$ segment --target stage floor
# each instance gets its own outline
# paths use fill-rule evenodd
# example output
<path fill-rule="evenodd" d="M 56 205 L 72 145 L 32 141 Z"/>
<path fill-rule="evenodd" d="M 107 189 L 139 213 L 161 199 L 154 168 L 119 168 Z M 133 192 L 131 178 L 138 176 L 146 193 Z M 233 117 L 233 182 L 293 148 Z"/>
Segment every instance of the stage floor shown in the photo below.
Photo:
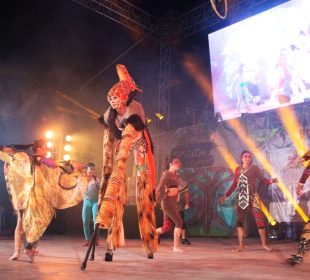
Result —
<path fill-rule="evenodd" d="M 296 243 L 292 241 L 272 241 L 268 243 L 273 248 L 272 252 L 267 252 L 261 249 L 258 238 L 250 238 L 246 240 L 247 244 L 246 251 L 238 253 L 232 251 L 237 245 L 237 238 L 190 238 L 193 244 L 189 246 L 183 245 L 184 252 L 172 253 L 172 239 L 162 239 L 159 250 L 155 255 L 153 260 L 148 260 L 139 240 L 126 240 L 126 246 L 116 250 L 113 257 L 113 262 L 103 262 L 104 246 L 96 247 L 95 261 L 89 261 L 85 271 L 80 271 L 80 266 L 87 248 L 81 246 L 82 238 L 75 236 L 65 236 L 49 235 L 39 242 L 39 254 L 33 263 L 29 263 L 26 255 L 22 254 L 19 260 L 15 261 L 8 260 L 13 251 L 13 239 L 0 237 L 0 279 L 6 280 L 41 279 L 51 280 L 84 279 L 91 279 L 95 280 L 102 279 L 187 279 L 306 279 L 310 278 L 310 249 L 304 260 L 304 264 L 293 267 L 286 264 L 284 260 L 296 251 Z"/>

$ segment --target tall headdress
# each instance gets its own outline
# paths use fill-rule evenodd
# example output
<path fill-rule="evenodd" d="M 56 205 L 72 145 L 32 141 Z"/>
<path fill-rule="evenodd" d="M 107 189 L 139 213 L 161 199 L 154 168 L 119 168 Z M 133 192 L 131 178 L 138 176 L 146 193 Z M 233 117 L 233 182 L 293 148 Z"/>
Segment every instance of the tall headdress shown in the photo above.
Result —
<path fill-rule="evenodd" d="M 109 102 L 112 96 L 118 96 L 122 101 L 126 102 L 130 93 L 137 90 L 137 91 L 142 92 L 135 83 L 132 78 L 125 66 L 126 65 L 118 64 L 116 66 L 117 73 L 120 81 L 113 86 L 108 93 L 108 94 L 107 98 Z"/>

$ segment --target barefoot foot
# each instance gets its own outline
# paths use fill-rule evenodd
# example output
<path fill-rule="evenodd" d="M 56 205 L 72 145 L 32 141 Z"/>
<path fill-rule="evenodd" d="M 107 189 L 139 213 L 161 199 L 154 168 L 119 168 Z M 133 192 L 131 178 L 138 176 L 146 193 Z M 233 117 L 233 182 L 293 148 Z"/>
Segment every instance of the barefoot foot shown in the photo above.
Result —
<path fill-rule="evenodd" d="M 269 252 L 273 250 L 269 247 L 270 246 L 265 245 L 264 244 L 263 249 Z"/>
<path fill-rule="evenodd" d="M 8 259 L 11 260 L 17 260 L 19 258 L 20 252 L 19 251 L 15 251 L 13 255 Z"/>
<path fill-rule="evenodd" d="M 244 251 L 244 246 L 240 246 L 238 247 L 232 251 L 236 252 L 240 252 Z"/>
<path fill-rule="evenodd" d="M 183 252 L 183 250 L 178 247 L 173 247 L 173 252 Z"/>

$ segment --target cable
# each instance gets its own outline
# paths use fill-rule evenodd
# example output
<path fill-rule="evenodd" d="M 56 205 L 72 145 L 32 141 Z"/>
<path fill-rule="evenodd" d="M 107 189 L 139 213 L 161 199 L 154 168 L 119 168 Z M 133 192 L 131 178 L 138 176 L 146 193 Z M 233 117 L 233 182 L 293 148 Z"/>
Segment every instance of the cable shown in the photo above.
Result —
<path fill-rule="evenodd" d="M 141 39 L 129 48 L 116 58 L 109 64 L 101 70 L 88 81 L 77 90 L 77 92 L 81 91 L 83 89 L 96 79 L 99 76 L 108 68 L 112 65 L 118 60 L 122 57 L 139 44 L 143 41 L 145 37 L 142 37 Z"/>

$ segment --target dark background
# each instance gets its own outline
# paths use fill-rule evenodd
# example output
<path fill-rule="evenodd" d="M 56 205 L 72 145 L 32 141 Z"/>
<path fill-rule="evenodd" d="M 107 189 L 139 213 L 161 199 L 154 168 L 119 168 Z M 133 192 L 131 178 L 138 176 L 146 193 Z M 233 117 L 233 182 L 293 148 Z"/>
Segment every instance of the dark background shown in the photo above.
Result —
<path fill-rule="evenodd" d="M 100 169 L 102 136 L 100 126 L 88 113 L 58 96 L 55 91 L 60 91 L 87 107 L 101 114 L 107 109 L 106 93 L 117 80 L 115 63 L 125 64 L 135 81 L 144 91 L 140 98 L 144 106 L 147 117 L 154 119 L 149 128 L 154 135 L 162 128 L 155 125 L 154 113 L 158 111 L 159 48 L 158 42 L 146 38 L 139 44 L 115 62 L 115 60 L 141 39 L 140 35 L 103 16 L 85 8 L 70 0 L 12 0 L 1 4 L 0 20 L 0 145 L 16 143 L 22 144 L 31 143 L 34 139 L 42 137 L 47 129 L 58 131 L 59 135 L 72 134 L 75 140 L 74 158 L 82 162 L 94 161 Z M 189 56 L 198 63 L 207 79 L 210 79 L 210 72 L 207 34 L 210 32 L 271 6 L 286 1 L 268 1 L 254 11 L 232 15 L 226 20 L 209 30 L 205 29 L 183 40 L 175 40 L 173 46 L 171 88 L 171 120 L 170 129 L 195 124 L 207 112 L 212 112 L 212 102 L 208 101 L 202 89 L 188 73 L 184 64 L 184 58 Z M 146 1 L 138 0 L 130 2 L 151 14 L 165 21 L 191 10 L 206 1 L 161 1 Z M 13 229 L 15 221 L 11 216 L 12 211 L 1 171 L 0 180 L 0 207 L 4 212 L 5 227 Z M 79 207 L 59 213 L 59 220 L 78 215 L 76 222 L 71 222 L 70 228 L 79 227 L 80 209 Z M 229 3 L 239 2 L 230 0 Z M 99 73 L 97 78 L 91 81 Z M 114 61 L 113 65 L 108 67 Z"/>

